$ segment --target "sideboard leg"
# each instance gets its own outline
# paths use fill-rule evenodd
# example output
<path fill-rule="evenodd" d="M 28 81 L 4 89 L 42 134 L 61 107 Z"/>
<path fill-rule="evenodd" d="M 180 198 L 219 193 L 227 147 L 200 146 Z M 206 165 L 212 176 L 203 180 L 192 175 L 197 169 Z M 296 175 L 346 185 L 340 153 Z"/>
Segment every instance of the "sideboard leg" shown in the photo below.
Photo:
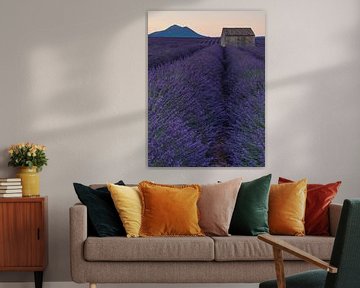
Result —
<path fill-rule="evenodd" d="M 34 273 L 35 283 L 35 287 L 38 288 L 42 288 L 43 280 L 43 271 L 35 271 Z"/>
<path fill-rule="evenodd" d="M 94 283 L 89 283 L 89 288 L 96 288 L 96 284 Z"/>

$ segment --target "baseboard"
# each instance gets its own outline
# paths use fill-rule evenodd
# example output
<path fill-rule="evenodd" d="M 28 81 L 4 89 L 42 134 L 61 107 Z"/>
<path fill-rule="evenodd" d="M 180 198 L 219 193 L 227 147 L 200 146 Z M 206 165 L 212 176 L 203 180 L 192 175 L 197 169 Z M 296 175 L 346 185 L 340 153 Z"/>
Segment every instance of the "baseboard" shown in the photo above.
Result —
<path fill-rule="evenodd" d="M 96 288 L 158 288 L 258 288 L 258 284 L 217 284 L 219 283 L 214 284 L 210 284 L 204 283 L 206 284 L 98 284 Z M 43 288 L 87 288 L 90 286 L 87 284 L 78 284 L 71 282 L 44 282 Z M 0 288 L 34 288 L 34 283 L 28 282 L 16 283 L 4 282 L 0 284 Z"/>

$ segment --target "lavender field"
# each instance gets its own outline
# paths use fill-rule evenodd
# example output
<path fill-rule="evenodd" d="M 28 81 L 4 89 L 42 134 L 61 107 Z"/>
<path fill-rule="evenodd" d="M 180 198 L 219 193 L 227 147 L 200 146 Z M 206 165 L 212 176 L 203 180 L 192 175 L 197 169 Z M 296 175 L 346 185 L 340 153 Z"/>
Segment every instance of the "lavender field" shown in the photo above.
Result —
<path fill-rule="evenodd" d="M 255 39 L 256 46 L 250 47 L 221 47 L 219 38 L 210 38 L 148 38 L 148 166 L 153 167 L 259 167 L 265 165 L 265 37 L 259 37 Z"/>

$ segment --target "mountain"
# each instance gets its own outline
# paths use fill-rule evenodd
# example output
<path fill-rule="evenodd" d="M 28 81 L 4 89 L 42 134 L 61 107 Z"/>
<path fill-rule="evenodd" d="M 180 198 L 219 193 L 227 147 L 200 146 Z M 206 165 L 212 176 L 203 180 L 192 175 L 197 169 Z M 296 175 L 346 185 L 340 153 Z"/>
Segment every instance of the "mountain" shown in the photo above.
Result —
<path fill-rule="evenodd" d="M 197 33 L 188 27 L 182 27 L 177 25 L 173 25 L 162 31 L 157 31 L 152 33 L 147 36 L 150 37 L 168 37 L 187 38 L 202 38 L 207 37 Z"/>

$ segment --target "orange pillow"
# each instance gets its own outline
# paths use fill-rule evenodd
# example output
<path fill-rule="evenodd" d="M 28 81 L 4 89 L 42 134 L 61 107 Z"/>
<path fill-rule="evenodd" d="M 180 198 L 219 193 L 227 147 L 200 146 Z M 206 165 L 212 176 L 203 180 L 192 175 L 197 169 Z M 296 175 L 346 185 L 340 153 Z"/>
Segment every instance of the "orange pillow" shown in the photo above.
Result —
<path fill-rule="evenodd" d="M 187 236 L 191 235 L 200 236 L 204 235 L 198 223 L 199 221 L 197 204 L 200 194 L 200 185 L 191 185 L 177 186 L 157 184 L 148 181 L 144 181 L 138 184 L 141 192 L 142 202 L 142 222 L 140 232 L 140 236 L 172 236 L 176 235 L 181 236 Z"/>
<path fill-rule="evenodd" d="M 282 184 L 275 184 L 271 185 L 269 197 L 269 225 L 270 233 L 274 234 L 304 236 L 305 232 L 304 222 L 306 204 L 307 188 L 307 179 L 303 179 L 297 182 Z"/>

